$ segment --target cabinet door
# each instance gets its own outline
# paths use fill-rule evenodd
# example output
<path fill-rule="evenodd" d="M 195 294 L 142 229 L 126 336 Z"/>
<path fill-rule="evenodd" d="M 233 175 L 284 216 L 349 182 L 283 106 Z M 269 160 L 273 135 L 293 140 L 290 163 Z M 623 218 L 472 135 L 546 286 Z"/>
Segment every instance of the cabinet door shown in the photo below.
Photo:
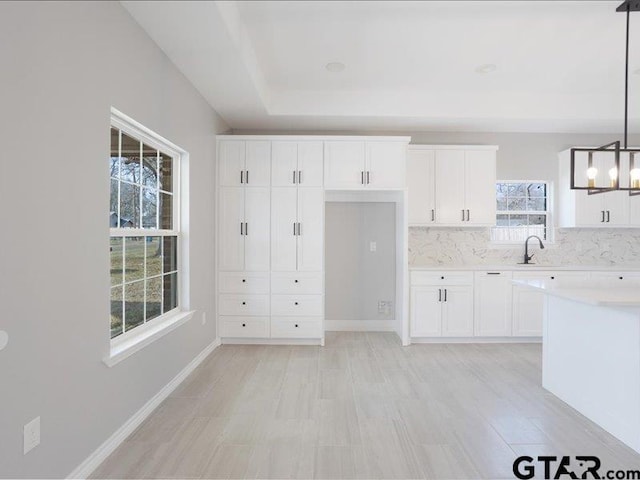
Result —
<path fill-rule="evenodd" d="M 512 295 L 511 272 L 476 272 L 475 276 L 474 291 L 475 298 L 474 303 L 474 326 L 475 336 L 503 337 L 512 335 Z"/>
<path fill-rule="evenodd" d="M 323 142 L 300 142 L 298 145 L 298 155 L 299 185 L 305 187 L 319 187 L 323 186 L 324 167 L 323 156 Z"/>
<path fill-rule="evenodd" d="M 605 226 L 606 216 L 603 200 L 604 196 L 612 194 L 612 192 L 601 194 L 589 195 L 587 191 L 583 190 L 575 190 L 575 212 L 576 218 L 575 222 L 576 226 Z"/>
<path fill-rule="evenodd" d="M 246 224 L 245 239 L 245 270 L 250 271 L 268 271 L 270 266 L 270 188 L 245 188 L 245 220 Z"/>
<path fill-rule="evenodd" d="M 409 224 L 420 225 L 431 224 L 435 222 L 435 151 L 431 150 L 409 150 L 407 154 L 407 175 L 408 197 L 408 220 Z"/>
<path fill-rule="evenodd" d="M 373 188 L 406 188 L 406 156 L 407 144 L 398 142 L 367 142 L 366 147 L 366 177 L 365 182 L 368 187 Z"/>
<path fill-rule="evenodd" d="M 437 337 L 442 336 L 442 315 L 441 288 L 434 286 L 420 286 L 411 288 L 410 299 L 410 337 Z"/>
<path fill-rule="evenodd" d="M 297 268 L 301 271 L 323 271 L 324 235 L 324 192 L 322 188 L 298 188 L 298 210 L 299 234 L 297 237 Z"/>
<path fill-rule="evenodd" d="M 239 271 L 244 270 L 244 236 L 241 230 L 241 225 L 244 220 L 244 189 L 239 187 L 222 187 L 220 190 L 220 196 L 218 236 L 220 244 L 219 249 L 219 269 L 222 271 Z"/>
<path fill-rule="evenodd" d="M 248 186 L 270 186 L 271 158 L 271 141 L 246 141 L 246 155 L 245 168 L 247 172 L 245 181 Z"/>
<path fill-rule="evenodd" d="M 627 191 L 618 191 L 616 192 L 609 192 L 603 195 L 603 206 L 606 214 L 605 225 L 608 226 L 628 226 L 630 221 L 630 214 L 629 210 L 630 204 L 630 198 Z"/>
<path fill-rule="evenodd" d="M 324 179 L 326 188 L 351 189 L 359 189 L 364 188 L 363 177 L 365 169 L 365 151 L 364 142 L 342 141 L 329 141 L 324 143 L 324 166 L 325 172 Z"/>
<path fill-rule="evenodd" d="M 519 337 L 522 336 L 542 336 L 543 314 L 544 316 L 544 293 L 525 287 L 513 285 L 513 336 Z"/>
<path fill-rule="evenodd" d="M 224 140 L 219 142 L 219 164 L 220 186 L 238 186 L 242 185 L 241 181 L 244 177 L 242 172 L 245 170 L 245 141 L 240 141 Z"/>
<path fill-rule="evenodd" d="M 463 212 L 465 208 L 464 198 L 465 198 L 464 192 L 465 184 L 464 180 L 465 166 L 465 153 L 461 150 L 437 150 L 435 154 L 435 178 L 436 210 L 435 215 L 437 224 L 461 225 L 466 223 L 463 219 Z"/>
<path fill-rule="evenodd" d="M 465 207 L 467 211 L 467 219 L 466 223 L 470 225 L 495 225 L 496 221 L 496 152 L 488 150 L 465 151 L 465 173 L 464 177 Z"/>
<path fill-rule="evenodd" d="M 272 198 L 271 217 L 271 269 L 274 271 L 296 271 L 296 237 L 294 229 L 294 225 L 297 220 L 297 189 L 293 188 L 288 188 L 280 187 L 271 189 Z"/>
<path fill-rule="evenodd" d="M 443 286 L 445 292 L 442 305 L 443 310 L 442 317 L 442 335 L 448 337 L 466 337 L 473 336 L 473 288 L 469 286 Z"/>
<path fill-rule="evenodd" d="M 295 186 L 297 182 L 297 174 L 298 166 L 297 162 L 298 152 L 298 144 L 295 142 L 288 142 L 274 141 L 272 144 L 272 157 L 271 168 L 272 186 L 278 187 L 291 186 Z"/>

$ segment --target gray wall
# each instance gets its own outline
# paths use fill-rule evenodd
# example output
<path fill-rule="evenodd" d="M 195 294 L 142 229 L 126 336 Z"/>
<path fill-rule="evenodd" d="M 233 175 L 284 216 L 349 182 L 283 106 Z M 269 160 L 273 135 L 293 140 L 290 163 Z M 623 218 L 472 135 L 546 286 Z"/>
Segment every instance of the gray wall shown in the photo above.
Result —
<path fill-rule="evenodd" d="M 4 231 L 0 239 L 0 329 L 9 332 L 9 345 L 0 354 L 0 477 L 65 477 L 214 339 L 214 244 L 213 197 L 215 134 L 228 129 L 213 110 L 117 2 L 0 2 L 0 89 L 2 152 L 0 163 L 0 216 Z M 190 181 L 191 307 L 199 311 L 196 318 L 110 369 L 101 362 L 109 350 L 109 234 L 107 218 L 109 205 L 108 155 L 110 106 L 115 107 L 190 152 Z M 22 450 L 22 426 L 36 416 L 41 416 L 41 444 L 24 457 Z M 203 326 L 200 321 L 203 310 L 210 321 Z"/>
<path fill-rule="evenodd" d="M 327 202 L 325 210 L 325 315 L 328 320 L 385 320 L 394 319 L 394 312 L 396 295 L 395 288 L 396 257 L 395 214 L 396 203 L 366 202 Z M 378 313 L 378 300 L 388 300 L 394 303 L 387 314 Z M 376 252 L 370 252 L 370 241 L 376 241 Z"/>

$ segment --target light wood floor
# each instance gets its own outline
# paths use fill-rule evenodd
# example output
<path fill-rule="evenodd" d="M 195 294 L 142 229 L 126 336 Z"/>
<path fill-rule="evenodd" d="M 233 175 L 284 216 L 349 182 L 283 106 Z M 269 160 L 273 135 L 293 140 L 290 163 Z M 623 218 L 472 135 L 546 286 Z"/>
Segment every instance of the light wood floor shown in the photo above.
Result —
<path fill-rule="evenodd" d="M 541 388 L 541 346 L 533 344 L 491 345 L 417 345 L 402 348 L 393 333 L 328 333 L 325 347 L 255 346 L 221 346 L 93 473 L 95 478 L 467 478 L 514 478 L 511 465 L 518 455 L 599 455 L 605 468 L 640 469 L 640 456 Z"/>

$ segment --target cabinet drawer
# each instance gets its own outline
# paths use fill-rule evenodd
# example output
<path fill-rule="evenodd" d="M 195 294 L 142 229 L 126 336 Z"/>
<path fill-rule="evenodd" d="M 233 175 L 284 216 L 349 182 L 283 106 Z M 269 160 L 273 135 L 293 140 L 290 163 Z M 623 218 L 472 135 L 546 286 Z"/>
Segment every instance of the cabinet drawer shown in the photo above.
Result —
<path fill-rule="evenodd" d="M 272 294 L 323 294 L 323 274 L 320 272 L 286 272 L 282 273 L 272 273 L 271 279 L 272 285 Z"/>
<path fill-rule="evenodd" d="M 640 274 L 636 272 L 591 272 L 591 279 L 597 284 L 605 286 L 617 286 L 615 285 L 624 286 L 636 286 L 640 285 Z"/>
<path fill-rule="evenodd" d="M 219 296 L 219 314 L 222 315 L 269 315 L 269 295 L 241 295 L 223 294 Z"/>
<path fill-rule="evenodd" d="M 473 272 L 469 271 L 415 271 L 411 273 L 411 285 L 469 285 L 473 284 Z"/>
<path fill-rule="evenodd" d="M 243 272 L 221 272 L 219 275 L 219 292 L 229 294 L 269 294 L 269 277 L 268 273 Z"/>
<path fill-rule="evenodd" d="M 324 298 L 323 295 L 273 295 L 271 313 L 274 316 L 306 316 L 323 315 Z"/>
<path fill-rule="evenodd" d="M 271 324 L 271 338 L 318 338 L 322 337 L 322 319 L 318 317 L 272 317 Z"/>
<path fill-rule="evenodd" d="M 229 317 L 221 316 L 219 319 L 220 337 L 240 337 L 263 338 L 269 338 L 269 328 L 270 326 L 269 317 Z"/>
<path fill-rule="evenodd" d="M 563 271 L 537 271 L 533 272 L 513 272 L 513 280 L 549 280 L 566 283 L 578 283 L 584 281 L 588 281 L 589 277 L 590 277 L 589 272 Z"/>

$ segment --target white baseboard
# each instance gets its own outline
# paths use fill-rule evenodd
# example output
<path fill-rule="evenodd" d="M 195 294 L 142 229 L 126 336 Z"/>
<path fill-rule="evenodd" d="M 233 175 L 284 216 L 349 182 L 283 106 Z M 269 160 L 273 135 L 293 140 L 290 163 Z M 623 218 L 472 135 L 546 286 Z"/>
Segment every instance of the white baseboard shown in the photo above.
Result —
<path fill-rule="evenodd" d="M 410 338 L 410 344 L 424 344 L 435 343 L 439 344 L 454 343 L 473 343 L 477 344 L 500 343 L 506 343 L 510 344 L 521 343 L 542 343 L 542 337 L 425 337 L 421 338 Z"/>
<path fill-rule="evenodd" d="M 71 472 L 67 478 L 72 479 L 85 479 L 136 429 L 160 404 L 164 400 L 168 397 L 203 360 L 221 344 L 220 339 L 216 338 L 213 342 L 206 347 L 179 373 L 119 428 L 72 472 Z"/>
<path fill-rule="evenodd" d="M 230 337 L 221 339 L 222 344 L 235 345 L 308 345 L 323 346 L 323 339 L 297 339 L 293 338 L 289 339 L 254 338 L 231 338 Z"/>
<path fill-rule="evenodd" d="M 392 332 L 396 330 L 395 328 L 396 320 L 326 320 L 325 318 L 324 325 L 325 331 L 360 331 L 383 332 Z"/>

